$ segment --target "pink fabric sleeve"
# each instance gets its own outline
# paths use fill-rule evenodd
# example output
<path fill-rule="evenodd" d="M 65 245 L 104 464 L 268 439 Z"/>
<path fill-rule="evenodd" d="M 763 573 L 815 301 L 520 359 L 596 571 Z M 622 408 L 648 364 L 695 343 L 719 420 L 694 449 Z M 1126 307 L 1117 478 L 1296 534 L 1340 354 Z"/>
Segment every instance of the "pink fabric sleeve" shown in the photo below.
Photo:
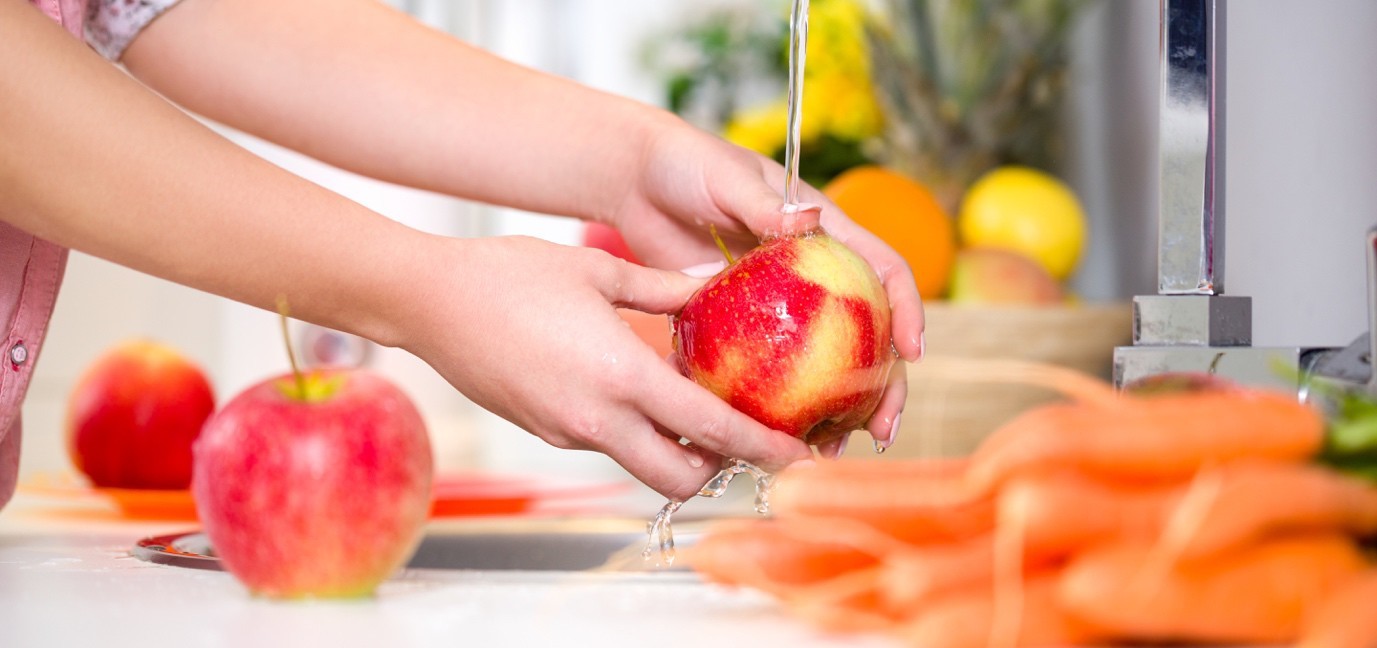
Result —
<path fill-rule="evenodd" d="M 89 0 L 88 16 L 85 22 L 85 34 L 87 43 L 100 54 L 111 61 L 118 61 L 128 46 L 141 31 L 156 18 L 180 0 Z"/>

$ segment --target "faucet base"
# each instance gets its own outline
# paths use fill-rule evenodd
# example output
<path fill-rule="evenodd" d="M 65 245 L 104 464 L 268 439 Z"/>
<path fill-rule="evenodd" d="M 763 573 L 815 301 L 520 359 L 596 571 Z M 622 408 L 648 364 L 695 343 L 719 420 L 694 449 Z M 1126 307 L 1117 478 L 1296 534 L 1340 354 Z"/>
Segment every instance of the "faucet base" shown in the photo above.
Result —
<path fill-rule="evenodd" d="M 1250 386 L 1278 389 L 1298 394 L 1304 367 L 1303 362 L 1310 350 L 1300 347 L 1206 346 L 1134 346 L 1115 348 L 1113 367 L 1113 380 L 1116 387 L 1121 388 L 1143 378 L 1169 372 L 1196 372 L 1213 374 Z"/>

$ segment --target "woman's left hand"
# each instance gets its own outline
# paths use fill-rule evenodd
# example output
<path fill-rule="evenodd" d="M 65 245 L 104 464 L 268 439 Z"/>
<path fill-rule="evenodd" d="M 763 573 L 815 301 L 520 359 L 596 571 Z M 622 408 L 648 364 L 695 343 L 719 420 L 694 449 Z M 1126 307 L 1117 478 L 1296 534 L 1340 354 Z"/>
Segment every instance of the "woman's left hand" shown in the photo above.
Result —
<path fill-rule="evenodd" d="M 684 268 L 720 259 L 720 254 L 708 231 L 711 224 L 736 253 L 752 248 L 763 236 L 801 232 L 820 223 L 823 229 L 864 258 L 876 272 L 886 290 L 891 305 L 893 345 L 901 358 L 912 363 L 923 355 L 924 312 L 911 270 L 901 256 L 877 237 L 856 224 L 818 190 L 803 183 L 798 188 L 798 202 L 821 207 L 821 211 L 784 212 L 784 171 L 778 163 L 694 128 L 675 118 L 667 118 L 646 142 L 640 174 L 610 216 L 610 223 L 621 231 L 629 246 L 649 265 L 664 268 Z M 893 443 L 907 392 L 904 364 L 898 362 L 875 413 L 865 428 L 876 442 L 885 447 Z M 819 447 L 826 457 L 841 454 L 845 440 Z"/>

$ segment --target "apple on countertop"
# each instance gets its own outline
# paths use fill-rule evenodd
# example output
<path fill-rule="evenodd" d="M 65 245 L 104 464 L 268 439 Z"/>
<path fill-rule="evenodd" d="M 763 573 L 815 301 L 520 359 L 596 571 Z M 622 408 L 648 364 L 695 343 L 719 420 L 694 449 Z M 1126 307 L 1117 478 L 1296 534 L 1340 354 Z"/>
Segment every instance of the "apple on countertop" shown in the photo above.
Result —
<path fill-rule="evenodd" d="M 305 375 L 290 374 L 259 383 L 236 396 L 210 419 L 196 445 L 193 490 L 201 522 L 224 567 L 256 594 L 276 598 L 366 596 L 408 560 L 420 539 L 430 505 L 433 474 L 431 447 L 421 415 L 404 392 L 380 376 L 363 370 L 320 369 Z"/>

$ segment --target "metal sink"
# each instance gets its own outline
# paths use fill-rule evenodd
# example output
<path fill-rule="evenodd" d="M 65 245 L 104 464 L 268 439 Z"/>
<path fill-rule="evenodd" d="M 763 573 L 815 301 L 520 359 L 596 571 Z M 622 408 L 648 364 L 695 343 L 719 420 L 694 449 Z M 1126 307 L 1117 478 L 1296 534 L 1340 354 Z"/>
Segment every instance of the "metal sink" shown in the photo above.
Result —
<path fill-rule="evenodd" d="M 565 572 L 595 570 L 622 572 L 682 570 L 682 566 L 666 568 L 640 558 L 640 552 L 647 540 L 646 520 L 629 518 L 524 520 L 501 519 L 454 522 L 432 525 L 406 567 L 412 569 L 559 571 Z M 199 531 L 146 538 L 137 542 L 132 551 L 135 557 L 149 562 L 189 568 L 220 570 L 221 565 L 207 536 Z M 691 546 L 700 535 L 706 520 L 675 520 L 675 542 L 680 549 Z"/>

